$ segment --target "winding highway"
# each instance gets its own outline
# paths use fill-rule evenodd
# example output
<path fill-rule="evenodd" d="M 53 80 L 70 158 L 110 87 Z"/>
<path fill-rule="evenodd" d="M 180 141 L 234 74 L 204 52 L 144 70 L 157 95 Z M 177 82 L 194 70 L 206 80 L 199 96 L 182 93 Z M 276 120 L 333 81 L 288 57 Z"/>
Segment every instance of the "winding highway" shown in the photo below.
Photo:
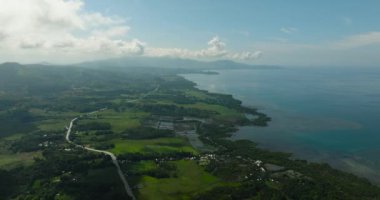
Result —
<path fill-rule="evenodd" d="M 69 127 L 67 127 L 66 137 L 65 138 L 67 142 L 79 148 L 81 148 L 92 152 L 101 153 L 107 155 L 111 157 L 113 163 L 117 169 L 119 175 L 121 180 L 122 180 L 125 190 L 128 196 L 134 200 L 136 200 L 136 199 L 131 188 L 128 183 L 121 169 L 116 156 L 112 153 L 107 151 L 95 149 L 74 143 L 70 138 L 70 134 L 71 134 L 74 123 L 76 121 L 80 118 L 79 117 L 75 117 L 77 118 L 72 119 L 69 125 Z M 126 102 L 134 102 L 138 101 L 138 100 L 146 97 L 151 94 L 156 92 L 159 90 L 160 86 L 158 85 L 155 89 L 145 94 L 138 99 L 130 100 Z M 92 115 L 98 113 L 98 112 L 106 110 L 106 108 L 104 108 L 99 110 L 88 113 L 86 116 Z"/>
<path fill-rule="evenodd" d="M 111 157 L 113 163 L 117 169 L 119 175 L 121 180 L 122 180 L 125 190 L 128 196 L 129 196 L 134 200 L 136 200 L 131 188 L 128 183 L 121 169 L 116 156 L 112 153 L 107 151 L 94 149 L 80 145 L 77 144 L 70 140 L 70 135 L 72 131 L 73 126 L 75 121 L 76 121 L 80 118 L 77 117 L 77 118 L 72 119 L 68 128 L 67 127 L 66 137 L 65 137 L 67 142 L 79 148 L 98 153 L 101 153 L 107 155 Z M 88 114 L 87 115 L 95 114 L 96 113 L 100 111 L 95 111 Z"/>

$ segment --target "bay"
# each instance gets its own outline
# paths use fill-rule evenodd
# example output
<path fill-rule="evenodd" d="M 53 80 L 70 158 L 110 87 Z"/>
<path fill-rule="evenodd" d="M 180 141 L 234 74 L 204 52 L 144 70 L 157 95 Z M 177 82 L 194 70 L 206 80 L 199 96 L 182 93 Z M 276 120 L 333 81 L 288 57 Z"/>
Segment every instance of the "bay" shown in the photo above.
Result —
<path fill-rule="evenodd" d="M 258 143 L 260 147 L 272 150 L 292 153 L 294 157 L 316 162 L 326 162 L 336 168 L 368 178 L 379 184 L 380 182 L 380 69 L 372 68 L 349 67 L 345 68 L 311 67 L 288 67 L 276 70 L 218 70 L 219 75 L 190 74 L 182 75 L 187 79 L 197 83 L 197 87 L 212 92 L 231 94 L 236 98 L 242 100 L 244 105 L 255 107 L 267 114 L 273 119 L 267 127 L 241 127 L 238 132 L 234 134 L 233 139 L 248 139 Z"/>

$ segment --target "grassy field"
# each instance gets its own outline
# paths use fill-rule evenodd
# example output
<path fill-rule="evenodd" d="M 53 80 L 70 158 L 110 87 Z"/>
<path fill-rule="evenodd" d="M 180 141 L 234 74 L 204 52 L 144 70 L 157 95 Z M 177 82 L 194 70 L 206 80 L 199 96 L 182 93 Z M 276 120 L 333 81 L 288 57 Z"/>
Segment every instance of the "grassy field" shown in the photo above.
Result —
<path fill-rule="evenodd" d="M 140 126 L 140 120 L 148 116 L 148 113 L 140 112 L 138 111 L 128 110 L 124 112 L 116 112 L 112 110 L 107 110 L 98 113 L 95 115 L 97 122 L 106 122 L 111 124 L 113 132 L 121 132 L 129 128 L 134 128 Z M 55 113 L 51 112 L 47 113 L 42 110 L 34 109 L 30 111 L 36 116 L 52 117 L 49 119 L 36 122 L 35 124 L 40 130 L 44 130 L 48 131 L 53 130 L 60 130 L 64 128 L 68 125 L 72 118 L 79 116 L 82 113 L 67 112 L 69 113 Z M 81 123 L 85 123 L 94 120 L 94 118 L 90 119 L 85 119 L 81 120 Z"/>
<path fill-rule="evenodd" d="M 35 152 L 19 153 L 14 153 L 9 150 L 8 149 L 11 143 L 16 140 L 23 136 L 21 135 L 23 134 L 16 134 L 11 136 L 5 137 L 0 139 L 0 169 L 9 169 L 20 166 L 27 166 L 33 164 L 35 156 L 36 157 L 41 158 L 42 156 L 41 152 L 39 151 Z"/>
<path fill-rule="evenodd" d="M 49 131 L 60 130 L 64 130 L 65 127 L 68 126 L 71 120 L 71 119 L 67 118 L 69 119 L 52 119 L 41 121 L 39 121 L 36 125 L 38 128 L 39 129 L 43 131 Z"/>
<path fill-rule="evenodd" d="M 216 119 L 225 120 L 230 120 L 241 119 L 245 118 L 245 115 L 239 111 L 225 107 L 220 105 L 203 103 L 199 102 L 194 104 L 179 104 L 172 102 L 174 101 L 166 100 L 159 100 L 155 101 L 156 104 L 167 105 L 173 105 L 182 106 L 188 108 L 195 108 L 195 109 L 211 111 L 215 112 L 219 114 L 216 118 Z M 195 95 L 203 95 L 205 94 L 199 92 L 199 94 L 192 94 Z M 188 91 L 192 93 L 194 92 L 192 91 Z M 207 99 L 207 96 L 203 97 Z"/>
<path fill-rule="evenodd" d="M 185 90 L 185 95 L 188 96 L 194 97 L 201 100 L 210 99 L 211 97 L 204 92 L 203 92 L 196 90 Z"/>
<path fill-rule="evenodd" d="M 139 191 L 138 198 L 144 200 L 164 200 L 191 199 L 191 196 L 197 193 L 208 190 L 216 186 L 220 186 L 224 184 L 217 178 L 204 171 L 195 161 L 187 161 L 183 160 L 181 161 L 175 161 L 177 168 L 177 173 L 178 177 L 174 178 L 167 178 L 159 179 L 148 176 L 144 176 L 141 181 L 142 187 Z"/>
<path fill-rule="evenodd" d="M 174 138 L 163 138 L 144 140 L 115 140 L 111 142 L 115 144 L 115 146 L 112 150 L 111 148 L 110 151 L 116 154 L 131 153 L 136 153 L 138 152 L 143 153 L 156 152 L 160 153 L 173 152 L 191 152 L 195 154 L 197 153 L 195 149 L 193 149 L 186 139 L 181 137 L 176 137 Z"/>
<path fill-rule="evenodd" d="M 39 116 L 46 117 L 51 117 L 58 118 L 56 117 L 63 118 L 73 118 L 73 117 L 81 115 L 83 113 L 75 112 L 64 112 L 48 111 L 41 109 L 31 108 L 33 109 L 29 109 L 29 112 L 34 116 L 41 117 Z"/>
<path fill-rule="evenodd" d="M 223 119 L 231 119 L 244 118 L 244 115 L 240 112 L 236 110 L 228 108 L 223 106 L 211 104 L 201 103 L 198 103 L 194 104 L 189 104 L 185 105 L 185 107 L 194 108 L 202 110 L 205 110 L 217 112 L 220 115 L 216 118 Z"/>
<path fill-rule="evenodd" d="M 110 123 L 114 132 L 122 132 L 130 128 L 135 128 L 139 126 L 140 126 L 140 121 L 144 118 L 148 116 L 148 113 L 131 110 L 128 110 L 124 112 L 116 112 L 112 110 L 108 110 L 98 113 L 97 116 L 99 118 L 95 119 L 99 122 L 105 122 Z M 87 120 L 80 120 L 84 122 Z"/>
<path fill-rule="evenodd" d="M 18 153 L 12 154 L 14 153 L 6 154 L 0 153 L 0 169 L 9 169 L 20 166 L 26 166 L 30 165 L 34 163 L 34 158 L 39 157 L 37 158 L 41 158 L 42 157 L 41 152 L 30 152 L 26 153 Z"/>
<path fill-rule="evenodd" d="M 63 130 L 69 123 L 73 118 L 78 116 L 82 114 L 81 113 L 75 112 L 54 112 L 50 111 L 48 112 L 41 109 L 30 109 L 29 111 L 33 116 L 47 118 L 47 119 L 35 122 L 34 124 L 39 130 L 46 131 L 50 131 Z"/>
<path fill-rule="evenodd" d="M 140 161 L 129 166 L 130 170 L 136 173 L 138 172 L 140 173 L 144 173 L 157 168 L 157 164 L 154 161 L 150 160 L 148 161 Z"/>

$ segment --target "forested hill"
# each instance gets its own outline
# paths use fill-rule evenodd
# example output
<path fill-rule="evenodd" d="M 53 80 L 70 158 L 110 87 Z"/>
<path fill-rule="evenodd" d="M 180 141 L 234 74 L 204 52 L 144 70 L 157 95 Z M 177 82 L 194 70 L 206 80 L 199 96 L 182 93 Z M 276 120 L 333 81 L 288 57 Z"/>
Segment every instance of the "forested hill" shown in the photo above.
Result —
<path fill-rule="evenodd" d="M 197 60 L 176 58 L 164 57 L 127 57 L 123 58 L 119 58 L 104 60 L 86 62 L 75 64 L 77 66 L 99 68 L 110 67 L 117 67 L 128 68 L 139 67 L 162 68 L 177 70 L 179 69 L 196 70 L 207 70 L 214 69 L 212 70 L 225 69 L 278 69 L 281 67 L 270 65 L 254 65 L 242 63 L 237 62 L 229 60 L 207 61 L 201 61 Z"/>

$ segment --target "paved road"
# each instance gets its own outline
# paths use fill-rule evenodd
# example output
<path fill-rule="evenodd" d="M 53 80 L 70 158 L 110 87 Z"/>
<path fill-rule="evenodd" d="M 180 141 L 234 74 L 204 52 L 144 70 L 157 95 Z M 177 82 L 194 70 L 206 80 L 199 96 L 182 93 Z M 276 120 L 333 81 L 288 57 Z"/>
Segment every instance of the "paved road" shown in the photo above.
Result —
<path fill-rule="evenodd" d="M 122 180 L 125 189 L 127 194 L 134 200 L 136 200 L 131 188 L 128 183 L 123 173 L 122 172 L 116 156 L 112 153 L 107 151 L 95 149 L 76 144 L 71 139 L 70 141 L 70 136 L 74 122 L 78 120 L 79 118 L 80 117 L 75 117 L 77 118 L 72 119 L 68 128 L 67 129 L 66 137 L 65 137 L 67 142 L 79 148 L 86 149 L 86 150 L 107 155 L 111 157 L 113 163 L 116 167 L 121 180 Z M 159 90 L 160 86 L 158 85 L 155 89 L 150 92 L 149 92 L 137 99 L 126 101 L 129 102 L 134 102 L 138 101 L 138 100 L 146 97 L 151 94 L 156 92 Z M 92 115 L 98 113 L 98 112 L 106 110 L 106 108 L 104 108 L 99 110 L 88 113 L 86 116 Z"/>
<path fill-rule="evenodd" d="M 125 190 L 128 195 L 129 196 L 134 200 L 136 199 L 133 193 L 131 188 L 128 183 L 121 169 L 116 156 L 112 153 L 107 151 L 99 150 L 79 145 L 70 140 L 70 136 L 74 122 L 78 120 L 79 119 L 78 117 L 73 119 L 72 119 L 68 128 L 67 129 L 66 137 L 65 137 L 67 142 L 79 148 L 86 149 L 86 150 L 98 153 L 101 153 L 110 156 L 114 165 L 116 166 L 118 173 L 124 185 Z M 87 115 L 95 114 L 96 113 L 100 111 L 95 111 L 88 114 Z"/>

